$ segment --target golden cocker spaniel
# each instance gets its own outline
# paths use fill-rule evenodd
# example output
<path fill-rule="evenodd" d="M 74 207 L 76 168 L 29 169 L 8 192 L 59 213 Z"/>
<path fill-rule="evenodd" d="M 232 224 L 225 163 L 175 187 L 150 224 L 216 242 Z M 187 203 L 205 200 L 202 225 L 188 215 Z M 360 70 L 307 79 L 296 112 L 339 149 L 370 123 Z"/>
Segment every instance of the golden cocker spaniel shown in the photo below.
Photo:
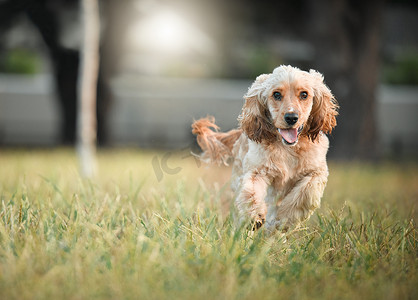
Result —
<path fill-rule="evenodd" d="M 219 132 L 212 116 L 196 121 L 192 124 L 193 133 L 197 135 L 197 142 L 204 152 L 199 156 L 203 161 L 226 164 L 230 158 L 234 158 L 232 181 L 232 188 L 236 194 L 235 203 L 242 218 L 251 220 L 255 229 L 264 225 L 267 229 L 273 231 L 279 228 L 285 230 L 289 227 L 309 218 L 315 209 L 320 206 L 320 201 L 327 181 L 328 173 L 326 158 L 329 142 L 325 134 L 330 133 L 336 125 L 338 105 L 329 88 L 324 84 L 323 77 L 319 72 L 312 70 L 306 72 L 291 66 L 279 66 L 272 73 L 258 76 L 244 97 L 245 103 L 238 118 L 239 128 L 225 133 Z"/>

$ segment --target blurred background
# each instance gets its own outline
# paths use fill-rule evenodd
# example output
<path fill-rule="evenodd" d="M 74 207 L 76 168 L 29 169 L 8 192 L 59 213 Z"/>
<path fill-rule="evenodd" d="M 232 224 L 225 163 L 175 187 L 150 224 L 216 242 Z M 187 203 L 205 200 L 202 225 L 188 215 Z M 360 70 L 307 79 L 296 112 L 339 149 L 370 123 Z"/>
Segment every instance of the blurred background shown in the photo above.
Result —
<path fill-rule="evenodd" d="M 97 90 L 98 145 L 104 147 L 136 147 L 162 149 L 184 149 L 194 144 L 190 126 L 193 120 L 213 114 L 223 131 L 234 128 L 243 103 L 243 96 L 257 75 L 270 72 L 279 64 L 290 64 L 306 70 L 315 69 L 322 73 L 341 106 L 337 127 L 331 137 L 330 157 L 338 159 L 418 158 L 418 1 L 399 1 L 297 0 L 293 1 L 207 0 L 101 0 L 100 5 L 101 27 L 100 69 Z M 0 147 L 52 147 L 75 144 L 77 82 L 81 36 L 80 2 L 75 0 L 0 0 Z"/>

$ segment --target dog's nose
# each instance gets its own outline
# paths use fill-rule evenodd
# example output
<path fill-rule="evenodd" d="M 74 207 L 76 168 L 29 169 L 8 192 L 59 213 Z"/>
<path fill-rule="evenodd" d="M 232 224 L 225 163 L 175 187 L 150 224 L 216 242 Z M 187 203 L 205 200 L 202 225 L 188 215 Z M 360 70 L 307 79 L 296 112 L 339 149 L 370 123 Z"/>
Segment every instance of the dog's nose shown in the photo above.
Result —
<path fill-rule="evenodd" d="M 284 117 L 285 120 L 288 125 L 294 125 L 298 120 L 298 114 L 296 113 L 286 113 Z"/>

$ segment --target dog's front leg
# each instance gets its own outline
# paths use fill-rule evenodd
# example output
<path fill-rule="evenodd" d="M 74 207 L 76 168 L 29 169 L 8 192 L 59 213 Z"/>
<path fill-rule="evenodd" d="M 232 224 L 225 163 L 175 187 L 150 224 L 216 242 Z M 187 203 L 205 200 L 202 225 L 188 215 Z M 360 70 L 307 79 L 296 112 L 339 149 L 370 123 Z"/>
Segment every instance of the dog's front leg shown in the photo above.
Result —
<path fill-rule="evenodd" d="M 319 207 L 321 198 L 326 185 L 328 173 L 326 170 L 322 172 L 316 172 L 304 177 L 299 181 L 296 184 L 293 188 L 283 199 L 277 206 L 277 212 L 276 223 L 277 227 L 282 227 L 285 231 L 290 225 L 295 225 L 307 219 L 311 216 L 315 209 Z"/>
<path fill-rule="evenodd" d="M 254 223 L 254 228 L 257 229 L 261 227 L 265 223 L 267 210 L 265 199 L 269 182 L 267 176 L 264 175 L 257 171 L 250 171 L 244 176 L 241 188 L 238 195 L 236 199 L 236 204 L 239 212 L 242 217 L 246 218 L 250 217 L 250 218 Z"/>

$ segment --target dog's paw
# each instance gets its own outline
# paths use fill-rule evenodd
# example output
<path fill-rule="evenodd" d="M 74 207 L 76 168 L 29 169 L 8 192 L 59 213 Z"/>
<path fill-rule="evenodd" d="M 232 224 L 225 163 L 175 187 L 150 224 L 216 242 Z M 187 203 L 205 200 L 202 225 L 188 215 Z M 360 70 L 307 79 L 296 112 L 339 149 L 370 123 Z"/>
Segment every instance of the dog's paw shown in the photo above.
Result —
<path fill-rule="evenodd" d="M 265 224 L 266 220 L 265 216 L 261 214 L 257 214 L 259 215 L 253 220 L 252 225 L 252 231 L 258 230 L 260 228 Z"/>

